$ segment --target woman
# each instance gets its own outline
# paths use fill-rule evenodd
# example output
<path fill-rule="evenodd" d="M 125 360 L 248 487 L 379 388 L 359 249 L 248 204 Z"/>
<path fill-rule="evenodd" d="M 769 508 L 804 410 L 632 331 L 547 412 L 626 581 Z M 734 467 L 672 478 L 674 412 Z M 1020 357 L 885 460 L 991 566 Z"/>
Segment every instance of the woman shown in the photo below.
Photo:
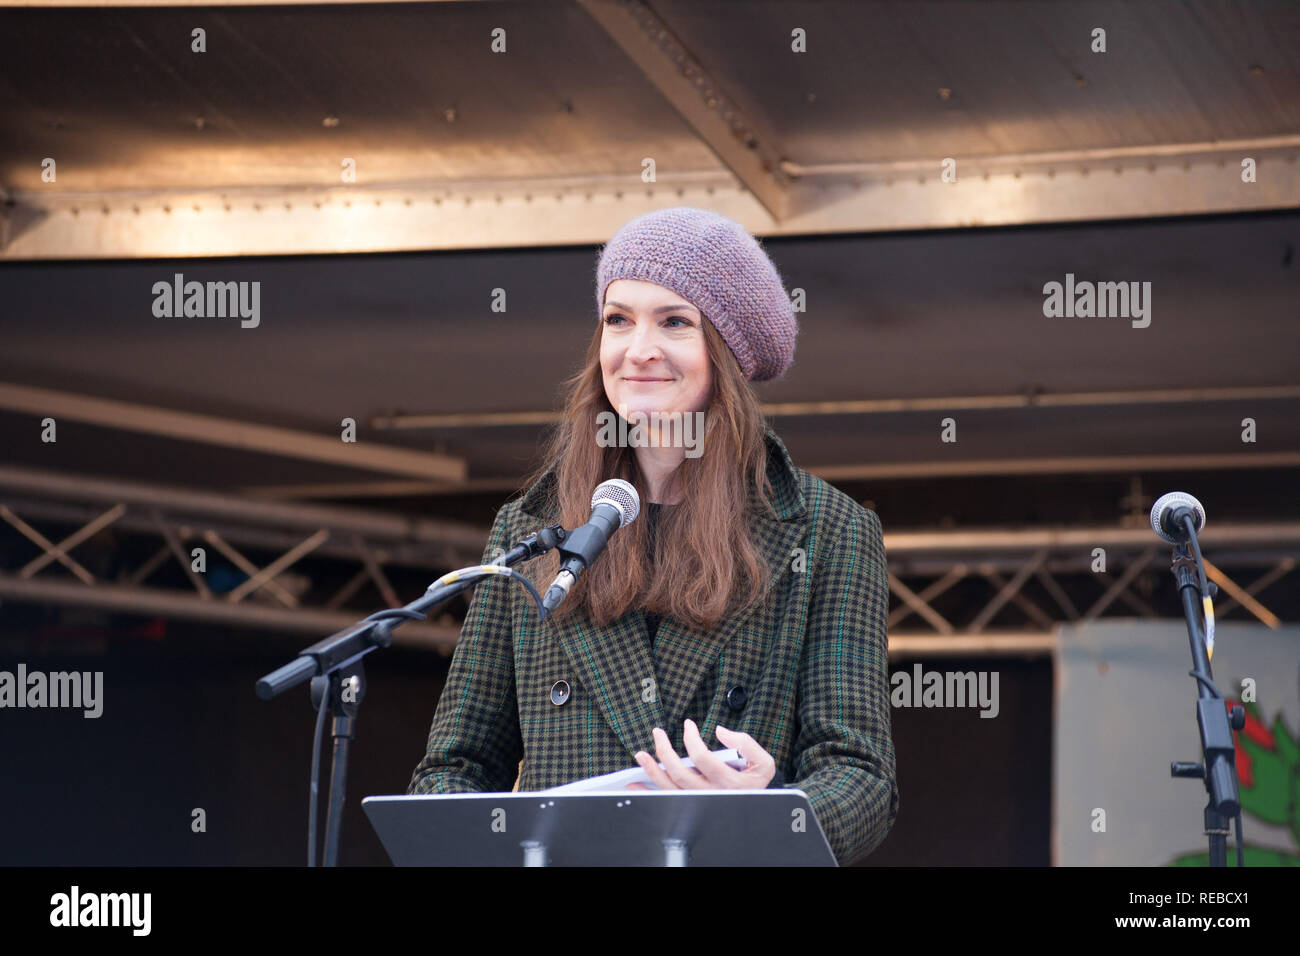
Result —
<path fill-rule="evenodd" d="M 844 494 L 794 466 L 782 442 L 767 426 L 749 382 L 778 378 L 792 364 L 797 326 L 789 298 L 771 260 L 741 225 L 714 213 L 685 207 L 661 210 L 631 220 L 604 247 L 598 264 L 596 298 L 600 321 L 580 371 L 568 381 L 564 417 L 528 490 L 498 513 L 484 557 L 486 562 L 534 530 L 558 522 L 571 529 L 589 519 L 591 491 L 606 478 L 623 478 L 638 488 L 643 515 L 619 532 L 545 623 L 524 589 L 505 579 L 489 579 L 475 591 L 411 793 L 538 790 L 640 764 L 660 789 L 795 787 L 806 792 L 838 861 L 846 864 L 878 847 L 894 821 L 898 803 L 889 709 L 886 636 L 887 574 L 879 518 Z M 520 567 L 540 588 L 552 580 L 560 564 L 554 551 Z M 735 747 L 748 762 L 744 771 L 727 767 L 710 751 Z M 681 764 L 682 753 L 691 756 L 699 772 Z"/>

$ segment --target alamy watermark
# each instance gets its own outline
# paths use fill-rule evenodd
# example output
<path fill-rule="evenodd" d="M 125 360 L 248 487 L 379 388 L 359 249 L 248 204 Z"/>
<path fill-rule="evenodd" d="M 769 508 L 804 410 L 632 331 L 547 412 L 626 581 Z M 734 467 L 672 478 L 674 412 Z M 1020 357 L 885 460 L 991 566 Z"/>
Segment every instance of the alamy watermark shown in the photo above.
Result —
<path fill-rule="evenodd" d="M 1147 328 L 1151 321 L 1151 282 L 1093 282 L 1085 280 L 1076 283 L 1074 273 L 1066 273 L 1065 282 L 1049 281 L 1043 287 L 1043 315 L 1050 318 L 1067 317 L 1107 317 L 1130 318 L 1133 328 Z"/>
<path fill-rule="evenodd" d="M 598 426 L 597 443 L 600 447 L 684 447 L 686 458 L 696 458 L 702 454 L 701 444 L 705 428 L 705 415 L 704 411 L 690 412 L 629 411 L 621 406 L 619 412 L 601 411 L 596 416 Z"/>
<path fill-rule="evenodd" d="M 241 317 L 241 328 L 256 328 L 260 323 L 260 281 L 214 282 L 185 281 L 182 273 L 176 273 L 172 282 L 160 281 L 153 284 L 152 291 L 155 297 L 152 309 L 155 318 L 188 318 Z"/>
<path fill-rule="evenodd" d="M 981 671 L 953 672 L 923 671 L 921 663 L 915 663 L 911 673 L 901 669 L 891 676 L 891 704 L 896 707 L 956 708 L 981 707 L 980 718 L 995 718 L 1000 711 L 999 694 L 999 671 Z"/>
<path fill-rule="evenodd" d="M 77 885 L 72 885 L 69 893 L 57 893 L 51 896 L 50 926 L 58 927 L 130 927 L 134 936 L 148 936 L 151 931 L 151 893 L 82 893 Z"/>
<path fill-rule="evenodd" d="M 83 709 L 83 718 L 98 719 L 103 713 L 103 672 L 54 672 L 28 671 L 25 664 L 19 663 L 15 672 L 0 669 L 0 708 L 66 708 Z"/>

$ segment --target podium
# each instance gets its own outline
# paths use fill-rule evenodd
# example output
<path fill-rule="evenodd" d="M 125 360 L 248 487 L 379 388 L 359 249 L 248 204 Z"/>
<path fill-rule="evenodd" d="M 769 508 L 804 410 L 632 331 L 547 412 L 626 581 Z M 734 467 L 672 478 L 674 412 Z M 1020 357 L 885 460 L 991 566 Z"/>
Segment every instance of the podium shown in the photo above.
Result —
<path fill-rule="evenodd" d="M 752 790 L 596 791 L 573 794 L 549 794 L 545 792 L 370 796 L 361 805 L 395 866 L 834 866 L 838 865 L 805 793 L 795 789 Z"/>

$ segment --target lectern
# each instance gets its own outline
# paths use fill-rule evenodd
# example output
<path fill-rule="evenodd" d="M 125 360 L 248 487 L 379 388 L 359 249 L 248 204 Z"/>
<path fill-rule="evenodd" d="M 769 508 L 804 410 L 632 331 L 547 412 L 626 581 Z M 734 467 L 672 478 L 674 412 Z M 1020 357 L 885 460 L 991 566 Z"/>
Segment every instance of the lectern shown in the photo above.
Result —
<path fill-rule="evenodd" d="M 836 866 L 836 861 L 805 793 L 794 788 L 759 790 L 600 791 L 577 794 L 550 794 L 546 792 L 370 796 L 361 804 L 395 866 Z"/>

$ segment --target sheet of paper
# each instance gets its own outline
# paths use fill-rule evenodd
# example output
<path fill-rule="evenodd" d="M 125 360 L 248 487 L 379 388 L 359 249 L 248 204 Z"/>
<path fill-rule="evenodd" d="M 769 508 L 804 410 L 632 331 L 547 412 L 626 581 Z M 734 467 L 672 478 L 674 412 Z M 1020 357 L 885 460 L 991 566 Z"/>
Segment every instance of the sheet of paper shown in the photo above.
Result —
<path fill-rule="evenodd" d="M 640 766 L 631 768 L 563 785 L 540 792 L 551 794 L 567 794 L 602 791 L 624 791 L 629 783 L 641 783 L 652 789 L 659 789 Z M 725 749 L 712 752 L 735 770 L 743 770 L 748 762 L 734 749 Z M 685 766 L 694 768 L 693 761 L 688 756 L 681 759 Z"/>

